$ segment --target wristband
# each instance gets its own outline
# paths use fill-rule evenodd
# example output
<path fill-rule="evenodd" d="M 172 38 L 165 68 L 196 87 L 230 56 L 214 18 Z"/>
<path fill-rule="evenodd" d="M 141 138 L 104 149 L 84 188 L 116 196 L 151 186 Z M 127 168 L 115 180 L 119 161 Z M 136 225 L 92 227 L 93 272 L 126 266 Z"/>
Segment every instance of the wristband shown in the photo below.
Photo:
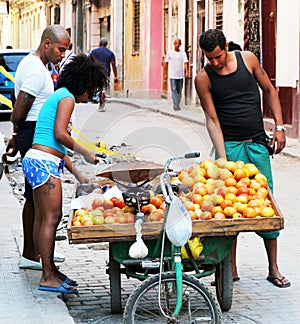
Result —
<path fill-rule="evenodd" d="M 14 132 L 12 133 L 12 137 L 14 137 L 18 135 L 16 134 L 18 133 Z"/>
<path fill-rule="evenodd" d="M 285 132 L 286 131 L 286 127 L 284 126 L 275 126 L 275 131 L 281 131 Z"/>

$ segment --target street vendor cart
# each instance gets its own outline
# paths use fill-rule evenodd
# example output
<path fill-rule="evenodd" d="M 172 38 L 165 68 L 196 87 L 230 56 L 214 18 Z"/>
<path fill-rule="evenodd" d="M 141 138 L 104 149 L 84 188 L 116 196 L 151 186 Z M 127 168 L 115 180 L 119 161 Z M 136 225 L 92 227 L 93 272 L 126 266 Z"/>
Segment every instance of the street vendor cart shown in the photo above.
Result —
<path fill-rule="evenodd" d="M 147 305 L 141 312 L 145 312 L 155 303 L 151 298 L 157 299 L 156 295 L 150 293 L 153 286 L 158 285 L 158 279 L 152 279 L 163 266 L 164 275 L 160 277 L 159 284 L 163 280 L 168 281 L 169 287 L 173 277 L 173 264 L 171 256 L 175 255 L 174 246 L 164 235 L 164 221 L 146 222 L 140 207 L 149 204 L 149 196 L 146 184 L 162 173 L 173 174 L 168 165 L 176 158 L 170 159 L 168 164 L 163 167 L 159 165 L 143 162 L 124 162 L 125 164 L 106 170 L 100 174 L 99 182 L 102 184 L 114 182 L 121 188 L 124 201 L 135 210 L 135 221 L 141 219 L 142 229 L 142 237 L 148 251 L 147 257 L 133 258 L 129 255 L 129 251 L 137 236 L 136 228 L 134 223 L 126 224 L 106 224 L 87 226 L 73 226 L 72 221 L 75 211 L 71 210 L 68 226 L 68 236 L 70 244 L 109 242 L 109 258 L 108 271 L 110 283 L 111 309 L 112 313 L 122 313 L 121 294 L 121 274 L 125 274 L 129 277 L 137 278 L 143 282 L 143 286 L 137 288 L 128 301 L 125 312 L 138 312 L 137 300 L 143 300 Z M 231 308 L 233 291 L 232 278 L 231 251 L 233 243 L 240 232 L 277 230 L 284 228 L 284 219 L 270 191 L 268 197 L 276 214 L 271 217 L 237 218 L 198 220 L 192 220 L 192 234 L 191 239 L 198 238 L 203 251 L 195 258 L 193 254 L 192 247 L 189 243 L 185 244 L 187 258 L 179 259 L 184 273 L 193 273 L 193 277 L 197 279 L 189 279 L 183 276 L 183 283 L 188 287 L 199 293 L 197 299 L 199 304 L 202 297 L 206 300 L 206 307 L 208 303 L 216 314 L 219 308 L 214 304 L 219 303 L 221 310 L 227 311 Z M 206 287 L 198 279 L 215 274 L 216 294 L 217 302 Z M 192 317 L 192 299 L 189 295 L 189 305 L 188 309 L 189 317 Z M 192 293 L 184 286 L 184 298 Z M 217 318 L 213 317 L 207 323 L 218 323 Z M 170 323 L 177 323 L 175 317 L 169 316 Z M 194 154 L 189 154 L 182 157 L 187 158 L 199 156 Z M 164 293 L 164 301 L 170 295 L 170 291 Z M 142 297 L 145 293 L 149 290 L 148 296 Z"/>

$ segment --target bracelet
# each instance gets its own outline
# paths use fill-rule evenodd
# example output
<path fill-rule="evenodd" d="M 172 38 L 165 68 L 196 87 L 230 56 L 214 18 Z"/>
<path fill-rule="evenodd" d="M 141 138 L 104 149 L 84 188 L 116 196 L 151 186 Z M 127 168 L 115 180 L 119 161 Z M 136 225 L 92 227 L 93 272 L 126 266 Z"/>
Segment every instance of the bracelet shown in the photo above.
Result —
<path fill-rule="evenodd" d="M 279 126 L 275 126 L 275 131 L 281 131 L 285 132 L 286 131 L 286 127 L 281 125 Z"/>
<path fill-rule="evenodd" d="M 18 133 L 14 132 L 12 133 L 12 137 L 14 137 L 18 135 L 16 134 Z"/>

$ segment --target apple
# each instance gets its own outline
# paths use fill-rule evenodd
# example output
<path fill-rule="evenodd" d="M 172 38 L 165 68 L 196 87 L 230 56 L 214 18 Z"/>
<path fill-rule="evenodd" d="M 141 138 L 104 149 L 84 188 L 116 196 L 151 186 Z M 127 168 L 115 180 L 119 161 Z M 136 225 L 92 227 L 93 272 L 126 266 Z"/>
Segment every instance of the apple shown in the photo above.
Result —
<path fill-rule="evenodd" d="M 163 199 L 159 196 L 155 196 L 150 199 L 150 204 L 151 204 L 158 208 L 162 205 L 163 201 Z"/>
<path fill-rule="evenodd" d="M 82 208 L 78 209 L 77 209 L 74 214 L 75 217 L 78 216 L 80 217 L 84 215 L 88 214 L 87 210 Z"/>
<path fill-rule="evenodd" d="M 263 207 L 261 210 L 260 215 L 264 217 L 273 217 L 275 213 L 274 209 L 271 207 Z"/>
<path fill-rule="evenodd" d="M 217 212 L 214 216 L 215 219 L 226 219 L 226 218 L 225 214 L 221 212 Z"/>
<path fill-rule="evenodd" d="M 227 161 L 225 164 L 225 168 L 232 172 L 233 174 L 237 168 L 237 166 L 236 162 L 232 161 Z"/>
<path fill-rule="evenodd" d="M 114 202 L 114 205 L 119 208 L 121 209 L 125 207 L 126 205 L 123 199 L 119 198 L 120 199 L 116 199 Z"/>
<path fill-rule="evenodd" d="M 127 223 L 134 223 L 134 214 L 130 212 L 126 212 L 128 213 L 125 213 L 125 215 L 127 218 Z"/>
<path fill-rule="evenodd" d="M 202 201 L 201 201 L 199 205 L 200 205 L 200 209 L 204 212 L 211 212 L 213 207 L 214 207 L 214 204 L 210 201 L 204 200 Z"/>
<path fill-rule="evenodd" d="M 202 195 L 198 194 L 194 194 L 192 197 L 192 202 L 195 204 L 200 204 L 200 203 L 202 200 Z"/>
<path fill-rule="evenodd" d="M 222 158 L 218 158 L 215 162 L 216 165 L 220 168 L 225 168 L 227 160 L 228 159 Z"/>
<path fill-rule="evenodd" d="M 83 221 L 82 224 L 84 226 L 93 226 L 94 224 L 93 220 L 91 219 L 87 219 Z"/>
<path fill-rule="evenodd" d="M 204 185 L 204 184 L 197 183 L 194 185 L 193 192 L 195 194 L 199 194 L 203 196 L 203 195 L 207 194 L 207 189 Z"/>
<path fill-rule="evenodd" d="M 122 208 L 123 212 L 125 213 L 129 212 L 134 213 L 135 212 L 135 208 L 132 206 L 126 206 Z"/>
<path fill-rule="evenodd" d="M 211 209 L 213 210 L 211 211 L 213 215 L 214 215 L 219 212 L 223 213 L 223 210 L 221 206 L 215 206 Z"/>
<path fill-rule="evenodd" d="M 232 217 L 233 219 L 242 218 L 243 216 L 241 213 L 237 212 L 233 214 Z"/>
<path fill-rule="evenodd" d="M 236 202 L 241 202 L 239 203 L 247 204 L 249 200 L 249 195 L 245 194 L 241 194 L 236 197 Z"/>
<path fill-rule="evenodd" d="M 115 215 L 115 211 L 111 209 L 106 209 L 108 210 L 104 210 L 103 214 L 104 218 L 111 216 L 114 216 Z"/>
<path fill-rule="evenodd" d="M 225 207 L 223 212 L 225 215 L 227 217 L 231 218 L 237 211 L 234 207 L 230 206 L 226 206 L 228 207 Z"/>
<path fill-rule="evenodd" d="M 95 209 L 102 206 L 103 204 L 101 199 L 95 198 L 92 202 L 92 209 Z"/>
<path fill-rule="evenodd" d="M 234 172 L 234 178 L 238 181 L 242 179 L 243 178 L 247 177 L 247 174 L 245 170 L 241 168 L 237 168 Z"/>
<path fill-rule="evenodd" d="M 223 186 L 219 188 L 218 188 L 216 193 L 219 195 L 221 195 L 222 197 L 226 197 L 225 196 L 228 192 L 228 188 L 227 186 Z"/>
<path fill-rule="evenodd" d="M 104 200 L 103 203 L 103 208 L 107 210 L 108 209 L 112 209 L 114 207 L 114 203 L 110 200 Z"/>
<path fill-rule="evenodd" d="M 117 214 L 116 221 L 118 223 L 123 224 L 127 223 L 128 220 L 126 215 L 122 213 L 121 212 L 118 216 Z"/>
<path fill-rule="evenodd" d="M 150 214 L 151 212 L 156 210 L 157 209 L 155 205 L 151 204 L 147 204 L 149 205 L 145 205 L 141 207 L 141 212 L 143 212 L 145 214 Z"/>
<path fill-rule="evenodd" d="M 107 216 L 104 221 L 104 224 L 115 224 L 116 222 L 115 217 L 111 216 Z"/>
<path fill-rule="evenodd" d="M 230 200 L 228 200 L 224 199 L 221 203 L 220 205 L 223 210 L 226 208 L 224 207 L 231 206 L 233 205 L 233 202 Z"/>
<path fill-rule="evenodd" d="M 163 217 L 163 211 L 158 209 L 155 211 L 151 212 L 149 216 L 148 215 L 148 220 L 153 221 L 161 221 Z"/>
<path fill-rule="evenodd" d="M 256 212 L 255 208 L 251 207 L 246 207 L 243 211 L 243 217 L 248 218 L 253 218 L 257 216 L 257 212 Z"/>
<path fill-rule="evenodd" d="M 212 213 L 207 211 L 203 211 L 200 216 L 199 219 L 204 220 L 208 220 L 212 218 Z"/>
<path fill-rule="evenodd" d="M 234 203 L 235 202 L 237 198 L 235 194 L 233 193 L 229 193 L 231 192 L 227 193 L 224 199 L 226 200 L 230 200 Z"/>
<path fill-rule="evenodd" d="M 247 204 L 240 202 L 235 202 L 233 205 L 234 208 L 236 209 L 238 213 L 243 213 L 244 210 L 247 206 Z"/>
<path fill-rule="evenodd" d="M 206 171 L 207 171 L 207 177 L 213 179 L 218 179 L 219 177 L 219 169 L 216 165 L 212 165 L 208 167 Z"/>
<path fill-rule="evenodd" d="M 76 219 L 78 220 L 74 220 L 72 223 L 73 226 L 81 226 L 82 225 L 80 221 L 81 220 Z"/>
<path fill-rule="evenodd" d="M 105 219 L 103 215 L 96 215 L 93 217 L 93 221 L 94 225 L 100 225 L 104 224 L 104 219 Z"/>
<path fill-rule="evenodd" d="M 236 195 L 238 196 L 243 194 L 250 195 L 250 190 L 246 187 L 240 187 L 237 192 Z"/>

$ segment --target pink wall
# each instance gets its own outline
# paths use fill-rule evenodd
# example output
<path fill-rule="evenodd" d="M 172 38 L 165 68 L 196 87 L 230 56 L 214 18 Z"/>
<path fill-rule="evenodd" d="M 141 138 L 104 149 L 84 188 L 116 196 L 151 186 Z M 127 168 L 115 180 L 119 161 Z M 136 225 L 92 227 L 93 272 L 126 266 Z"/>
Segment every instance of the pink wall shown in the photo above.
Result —
<path fill-rule="evenodd" d="M 150 55 L 149 84 L 149 89 L 161 89 L 162 85 L 162 60 L 163 52 L 162 54 L 163 36 L 163 9 L 162 0 L 151 0 L 150 3 L 150 37 L 150 51 L 151 51 Z"/>

